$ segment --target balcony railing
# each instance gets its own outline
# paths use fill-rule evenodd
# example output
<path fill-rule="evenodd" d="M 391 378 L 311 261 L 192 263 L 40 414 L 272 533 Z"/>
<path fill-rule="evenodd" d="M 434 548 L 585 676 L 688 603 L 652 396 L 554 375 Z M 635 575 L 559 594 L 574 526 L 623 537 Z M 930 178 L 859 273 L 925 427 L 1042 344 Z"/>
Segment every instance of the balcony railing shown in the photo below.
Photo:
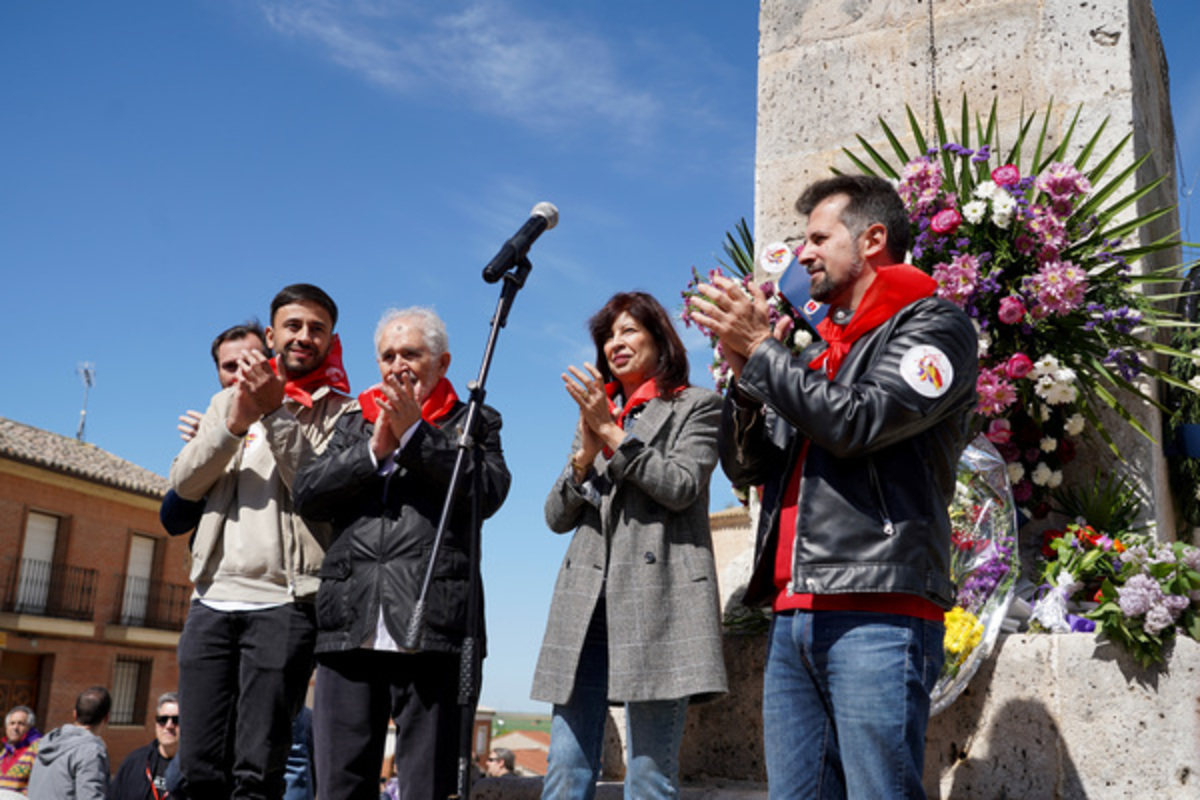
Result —
<path fill-rule="evenodd" d="M 32 559 L 14 559 L 9 564 L 2 608 L 7 612 L 84 621 L 93 620 L 96 597 L 97 570 Z"/>
<path fill-rule="evenodd" d="M 192 589 L 190 585 L 175 584 L 150 580 L 136 576 L 118 575 L 115 581 L 116 604 L 112 622 L 119 625 L 177 631 L 181 631 L 188 611 Z"/>

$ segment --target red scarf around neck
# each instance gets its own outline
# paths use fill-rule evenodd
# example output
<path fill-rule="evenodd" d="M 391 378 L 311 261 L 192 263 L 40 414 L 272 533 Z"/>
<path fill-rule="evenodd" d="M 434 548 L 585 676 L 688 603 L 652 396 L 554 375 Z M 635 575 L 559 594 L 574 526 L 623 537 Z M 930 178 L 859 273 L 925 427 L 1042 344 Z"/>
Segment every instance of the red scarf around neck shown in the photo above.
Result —
<path fill-rule="evenodd" d="M 621 383 L 614 381 L 605 385 L 609 409 L 612 414 L 617 425 L 624 431 L 624 423 L 627 417 L 632 411 L 659 396 L 659 390 L 656 379 L 650 378 L 642 383 L 626 401 L 623 407 L 618 411 L 614 398 L 621 392 Z M 605 447 L 603 452 L 606 457 L 611 458 L 612 452 L 611 448 Z M 685 387 L 680 386 L 672 394 L 681 393 Z"/>
<path fill-rule="evenodd" d="M 339 336 L 334 334 L 329 352 L 321 364 L 311 372 L 297 378 L 287 380 L 284 388 L 285 394 L 307 408 L 312 408 L 313 402 L 312 396 L 321 386 L 327 386 L 347 394 L 351 388 L 342 362 L 342 349 Z M 281 354 L 271 360 L 274 371 L 278 374 L 278 364 Z"/>
<path fill-rule="evenodd" d="M 900 310 L 915 301 L 932 295 L 938 286 L 935 279 L 911 265 L 898 264 L 876 268 L 876 275 L 847 325 L 835 324 L 832 313 L 818 324 L 818 332 L 828 344 L 828 348 L 810 362 L 810 368 L 817 369 L 824 367 L 827 377 L 834 378 L 842 362 L 856 340 L 885 322 Z"/>
<path fill-rule="evenodd" d="M 442 377 L 430 395 L 422 404 L 421 418 L 428 423 L 436 426 L 440 420 L 448 415 L 459 401 L 458 397 L 449 379 Z M 380 412 L 379 400 L 385 398 L 380 385 L 376 384 L 360 394 L 358 398 L 365 419 L 372 423 L 376 421 Z"/>

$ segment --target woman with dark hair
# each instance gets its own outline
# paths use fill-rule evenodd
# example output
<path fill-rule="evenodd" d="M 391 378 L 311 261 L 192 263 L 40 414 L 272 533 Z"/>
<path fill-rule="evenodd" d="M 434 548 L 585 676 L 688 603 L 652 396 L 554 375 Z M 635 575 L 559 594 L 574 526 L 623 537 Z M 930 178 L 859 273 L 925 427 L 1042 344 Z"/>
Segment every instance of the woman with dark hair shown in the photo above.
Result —
<path fill-rule="evenodd" d="M 714 392 L 688 386 L 687 354 L 664 308 L 648 293 L 617 293 L 588 323 L 597 353 L 596 365 L 570 366 L 562 379 L 580 414 L 569 462 L 544 504 L 547 524 L 556 533 L 575 531 L 557 580 L 533 686 L 532 698 L 554 704 L 548 769 L 542 797 L 564 800 L 593 798 L 599 773 L 607 705 L 624 704 L 627 724 L 625 797 L 638 799 L 676 797 L 678 789 L 678 754 L 688 699 L 708 699 L 726 690 L 716 580 L 708 515 L 709 479 L 715 466 L 721 401 Z"/>

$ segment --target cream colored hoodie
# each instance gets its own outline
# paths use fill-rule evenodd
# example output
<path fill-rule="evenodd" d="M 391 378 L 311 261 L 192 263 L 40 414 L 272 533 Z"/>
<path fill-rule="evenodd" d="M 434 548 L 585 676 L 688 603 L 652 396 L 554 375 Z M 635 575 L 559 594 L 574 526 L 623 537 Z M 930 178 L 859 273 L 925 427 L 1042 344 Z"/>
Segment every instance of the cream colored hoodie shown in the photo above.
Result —
<path fill-rule="evenodd" d="M 314 393 L 312 409 L 290 400 L 250 428 L 244 438 L 230 434 L 225 422 L 234 396 L 232 386 L 215 395 L 202 419 L 195 438 L 184 447 L 171 466 L 170 480 L 179 497 L 189 500 L 207 499 L 193 542 L 191 578 L 195 586 L 193 597 L 207 600 L 276 603 L 314 600 L 319 581 L 316 575 L 331 537 L 328 524 L 306 522 L 293 509 L 290 485 L 298 468 L 323 450 L 331 438 L 337 419 L 354 400 L 324 386 Z"/>

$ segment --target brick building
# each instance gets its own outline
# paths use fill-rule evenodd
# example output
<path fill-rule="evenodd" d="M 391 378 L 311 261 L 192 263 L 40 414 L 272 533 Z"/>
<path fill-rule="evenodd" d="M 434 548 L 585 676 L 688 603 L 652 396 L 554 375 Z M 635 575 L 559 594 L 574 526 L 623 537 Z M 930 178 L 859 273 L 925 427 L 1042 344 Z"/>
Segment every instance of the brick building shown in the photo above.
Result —
<path fill-rule="evenodd" d="M 187 537 L 169 537 L 159 524 L 158 509 L 168 484 L 164 478 L 86 443 L 0 417 L 0 714 L 18 703 L 35 708 L 42 732 L 71 721 L 76 694 L 91 685 L 105 685 L 113 693 L 114 707 L 105 737 L 113 770 L 130 751 L 154 738 L 153 707 L 158 694 L 177 688 L 176 646 L 190 598 Z"/>

